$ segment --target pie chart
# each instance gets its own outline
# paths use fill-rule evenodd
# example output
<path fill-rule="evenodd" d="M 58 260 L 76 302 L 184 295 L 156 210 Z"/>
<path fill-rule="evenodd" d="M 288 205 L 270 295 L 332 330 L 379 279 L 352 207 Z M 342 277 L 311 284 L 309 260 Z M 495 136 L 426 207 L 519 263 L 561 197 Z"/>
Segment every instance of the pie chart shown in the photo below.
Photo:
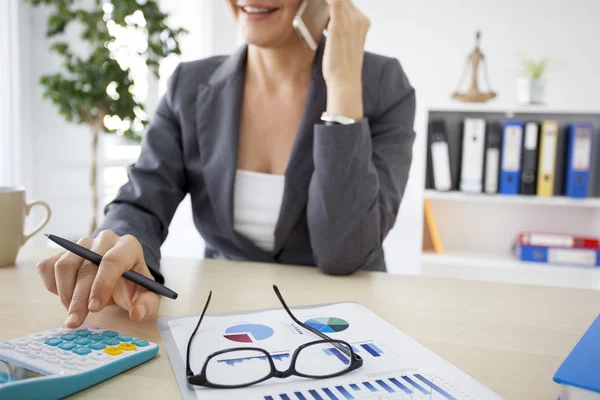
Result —
<path fill-rule="evenodd" d="M 259 324 L 240 324 L 228 328 L 223 336 L 227 339 L 235 342 L 246 343 L 252 343 L 256 341 L 264 340 L 270 338 L 274 334 L 274 330 L 268 326 Z"/>
<path fill-rule="evenodd" d="M 345 330 L 349 327 L 349 323 L 343 319 L 331 317 L 320 318 L 310 319 L 305 322 L 305 324 L 323 333 L 329 333 L 340 332 Z"/>

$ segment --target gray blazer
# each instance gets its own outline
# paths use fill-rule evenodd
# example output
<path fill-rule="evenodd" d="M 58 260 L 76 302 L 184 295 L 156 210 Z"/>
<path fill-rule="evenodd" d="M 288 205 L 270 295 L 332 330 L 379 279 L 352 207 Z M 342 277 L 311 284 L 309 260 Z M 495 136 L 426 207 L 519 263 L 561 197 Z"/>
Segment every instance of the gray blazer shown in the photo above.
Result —
<path fill-rule="evenodd" d="M 322 72 L 324 39 L 317 52 L 303 115 L 285 174 L 285 185 L 280 215 L 275 230 L 275 248 L 273 252 L 263 251 L 250 240 L 234 230 L 233 199 L 247 47 L 243 46 L 230 56 L 219 56 L 180 64 L 169 79 L 167 92 L 162 98 L 142 144 L 142 152 L 136 163 L 128 168 L 129 180 L 105 209 L 105 217 L 96 233 L 108 229 L 120 235 L 132 234 L 142 245 L 146 262 L 157 280 L 165 282 L 160 272 L 160 248 L 167 236 L 169 226 L 177 207 L 186 195 L 190 193 L 195 225 L 206 243 L 205 258 L 211 258 L 315 266 L 326 273 L 339 275 L 351 273 L 360 269 L 386 271 L 382 242 L 394 224 L 408 178 L 414 141 L 415 93 L 397 60 L 365 52 L 363 72 L 364 119 L 349 126 L 325 126 L 319 119 L 326 107 L 326 87 Z"/>

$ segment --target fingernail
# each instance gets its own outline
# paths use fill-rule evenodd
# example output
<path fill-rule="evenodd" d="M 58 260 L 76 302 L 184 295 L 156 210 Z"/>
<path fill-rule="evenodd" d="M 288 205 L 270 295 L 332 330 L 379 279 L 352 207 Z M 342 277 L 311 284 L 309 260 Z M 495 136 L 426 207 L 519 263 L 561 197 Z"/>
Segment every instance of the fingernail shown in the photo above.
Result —
<path fill-rule="evenodd" d="M 91 299 L 88 305 L 88 309 L 93 312 L 95 312 L 99 310 L 101 306 L 100 300 L 96 298 L 92 298 L 94 299 Z"/>
<path fill-rule="evenodd" d="M 147 314 L 147 307 L 145 303 L 141 303 L 140 308 L 141 308 L 140 319 L 144 319 Z"/>
<path fill-rule="evenodd" d="M 66 319 L 66 324 L 67 326 L 72 325 L 76 325 L 78 321 L 78 317 L 76 314 L 72 313 L 70 315 L 69 313 L 67 320 Z"/>

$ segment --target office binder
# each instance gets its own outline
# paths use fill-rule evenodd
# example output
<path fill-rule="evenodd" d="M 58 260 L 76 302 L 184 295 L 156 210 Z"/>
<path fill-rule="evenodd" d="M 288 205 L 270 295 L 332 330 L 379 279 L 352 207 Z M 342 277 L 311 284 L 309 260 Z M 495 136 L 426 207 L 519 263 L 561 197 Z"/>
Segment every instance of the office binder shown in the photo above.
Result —
<path fill-rule="evenodd" d="M 502 138 L 502 126 L 498 123 L 488 123 L 488 130 L 486 137 L 484 163 L 484 192 L 490 194 L 494 194 L 498 192 L 498 185 L 500 161 L 500 153 Z"/>
<path fill-rule="evenodd" d="M 565 182 L 565 178 L 567 166 L 567 162 L 568 144 L 567 139 L 568 137 L 569 125 L 558 130 L 557 143 L 557 148 L 555 164 L 554 181 L 554 196 L 564 196 L 566 193 Z"/>
<path fill-rule="evenodd" d="M 588 191 L 589 177 L 591 161 L 591 154 L 593 139 L 593 127 L 591 123 L 577 123 L 571 125 L 569 131 L 566 176 L 566 184 L 565 188 L 566 196 L 571 197 L 582 198 L 587 197 Z"/>
<path fill-rule="evenodd" d="M 588 400 L 600 398 L 600 317 L 598 315 L 553 375 L 553 381 L 561 385 L 561 394 L 558 400 Z"/>
<path fill-rule="evenodd" d="M 520 121 L 507 121 L 504 125 L 501 159 L 499 192 L 503 194 L 513 195 L 519 193 L 521 164 L 522 145 L 523 137 L 523 123 Z"/>
<path fill-rule="evenodd" d="M 536 178 L 538 159 L 538 137 L 539 125 L 534 122 L 528 122 L 525 126 L 525 132 L 523 148 L 522 166 L 520 186 L 520 193 L 526 195 L 536 195 Z"/>
<path fill-rule="evenodd" d="M 537 176 L 537 195 L 543 197 L 551 197 L 554 192 L 554 187 L 556 159 L 559 127 L 557 121 L 544 121 L 541 127 L 541 131 L 539 147 L 538 167 Z"/>
<path fill-rule="evenodd" d="M 521 261 L 546 263 L 560 265 L 597 267 L 600 266 L 600 250 L 594 249 L 570 248 L 539 246 L 522 245 L 518 244 L 516 248 L 517 253 Z"/>
<path fill-rule="evenodd" d="M 442 120 L 436 120 L 431 122 L 430 127 L 430 136 L 429 140 L 431 160 L 431 167 L 433 183 L 433 187 L 439 191 L 447 191 L 451 189 L 452 184 L 451 179 L 449 147 L 447 137 L 445 122 Z"/>
<path fill-rule="evenodd" d="M 522 245 L 534 246 L 551 247 L 599 249 L 600 249 L 600 241 L 597 237 L 579 236 L 564 233 L 542 232 L 521 232 L 518 237 L 518 243 Z"/>
<path fill-rule="evenodd" d="M 478 118 L 465 118 L 462 145 L 461 175 L 460 176 L 460 190 L 464 192 L 475 193 L 481 193 L 483 188 L 483 169 L 485 137 L 485 129 L 486 123 L 484 119 Z"/>

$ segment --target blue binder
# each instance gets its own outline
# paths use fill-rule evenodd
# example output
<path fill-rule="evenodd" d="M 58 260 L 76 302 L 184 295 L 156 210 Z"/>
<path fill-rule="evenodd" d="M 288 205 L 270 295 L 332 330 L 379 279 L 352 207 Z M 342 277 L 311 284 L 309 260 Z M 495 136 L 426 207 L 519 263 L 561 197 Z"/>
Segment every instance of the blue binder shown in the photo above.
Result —
<path fill-rule="evenodd" d="M 585 333 L 555 373 L 553 380 L 557 383 L 564 385 L 568 385 L 587 390 L 600 393 L 600 316 L 598 316 Z"/>
<path fill-rule="evenodd" d="M 590 123 L 576 123 L 571 125 L 569 130 L 566 172 L 566 196 L 570 197 L 581 198 L 587 197 L 588 193 L 588 187 L 591 162 L 591 156 L 593 140 L 593 125 Z"/>
<path fill-rule="evenodd" d="M 600 266 L 600 250 L 593 249 L 571 248 L 554 248 L 543 246 L 517 245 L 516 253 L 521 261 L 536 262 L 585 266 L 596 267 Z"/>
<path fill-rule="evenodd" d="M 513 121 L 505 122 L 503 130 L 502 140 L 501 163 L 499 189 L 499 193 L 513 195 L 519 193 L 522 158 L 522 153 L 524 130 L 524 126 L 522 121 Z"/>

